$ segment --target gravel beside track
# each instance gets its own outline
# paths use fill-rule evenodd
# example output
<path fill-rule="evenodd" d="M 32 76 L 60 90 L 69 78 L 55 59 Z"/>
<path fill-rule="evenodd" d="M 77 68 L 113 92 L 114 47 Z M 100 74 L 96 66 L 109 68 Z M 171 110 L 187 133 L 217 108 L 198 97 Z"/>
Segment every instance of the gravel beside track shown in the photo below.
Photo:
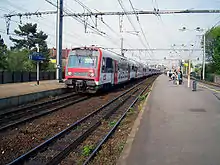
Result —
<path fill-rule="evenodd" d="M 27 107 L 22 108 L 11 111 L 1 114 L 0 115 L 0 131 L 4 131 L 7 129 L 9 129 L 34 119 L 47 115 L 61 109 L 87 99 L 89 99 L 89 96 L 85 96 L 76 94 L 71 94 L 73 95 L 66 96 L 62 98 L 57 99 L 45 102 L 41 104 L 37 104 L 33 106 Z"/>

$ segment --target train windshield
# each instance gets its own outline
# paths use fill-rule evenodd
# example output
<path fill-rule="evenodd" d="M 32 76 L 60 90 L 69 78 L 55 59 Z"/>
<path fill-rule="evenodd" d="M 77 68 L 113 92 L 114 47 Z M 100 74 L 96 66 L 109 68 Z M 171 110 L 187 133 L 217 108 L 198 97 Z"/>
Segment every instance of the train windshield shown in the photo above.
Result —
<path fill-rule="evenodd" d="M 76 68 L 80 67 L 85 68 L 96 68 L 97 66 L 97 61 L 98 57 L 96 56 L 90 56 L 74 55 L 70 55 L 68 61 L 68 67 L 71 68 Z"/>

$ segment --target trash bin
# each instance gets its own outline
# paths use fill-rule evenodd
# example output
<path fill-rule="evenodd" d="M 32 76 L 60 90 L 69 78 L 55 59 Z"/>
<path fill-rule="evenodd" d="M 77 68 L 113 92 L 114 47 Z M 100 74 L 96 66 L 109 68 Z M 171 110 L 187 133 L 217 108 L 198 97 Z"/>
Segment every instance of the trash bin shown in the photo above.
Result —
<path fill-rule="evenodd" d="M 196 91 L 197 89 L 197 81 L 195 80 L 193 80 L 192 85 L 192 91 Z"/>

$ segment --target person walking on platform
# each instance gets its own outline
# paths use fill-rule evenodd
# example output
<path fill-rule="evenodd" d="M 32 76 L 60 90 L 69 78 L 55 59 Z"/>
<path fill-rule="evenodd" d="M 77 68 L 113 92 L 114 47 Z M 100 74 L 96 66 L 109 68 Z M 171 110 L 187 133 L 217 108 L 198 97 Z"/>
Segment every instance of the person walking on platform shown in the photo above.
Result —
<path fill-rule="evenodd" d="M 181 85 L 183 80 L 182 79 L 182 71 L 180 69 L 179 74 L 179 84 Z"/>
<path fill-rule="evenodd" d="M 172 73 L 170 69 L 169 74 L 170 75 L 168 75 L 170 79 L 172 79 L 171 76 L 172 78 Z"/>
<path fill-rule="evenodd" d="M 171 77 L 173 81 L 173 84 L 177 84 L 176 83 L 177 78 L 176 71 L 174 71 Z"/>

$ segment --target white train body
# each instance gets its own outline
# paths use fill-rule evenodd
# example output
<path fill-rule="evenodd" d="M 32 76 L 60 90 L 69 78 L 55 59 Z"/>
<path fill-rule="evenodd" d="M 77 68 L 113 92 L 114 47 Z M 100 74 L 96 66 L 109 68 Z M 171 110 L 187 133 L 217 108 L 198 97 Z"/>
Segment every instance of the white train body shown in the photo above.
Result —
<path fill-rule="evenodd" d="M 65 69 L 65 82 L 66 86 L 70 88 L 74 88 L 76 91 L 93 93 L 97 91 L 98 89 L 103 88 L 109 88 L 115 85 L 129 81 L 133 79 L 136 79 L 155 74 L 159 73 L 161 71 L 154 69 L 150 69 L 146 66 L 133 60 L 127 59 L 127 58 L 102 49 L 95 47 L 82 47 L 80 48 L 75 48 L 70 51 Z"/>

